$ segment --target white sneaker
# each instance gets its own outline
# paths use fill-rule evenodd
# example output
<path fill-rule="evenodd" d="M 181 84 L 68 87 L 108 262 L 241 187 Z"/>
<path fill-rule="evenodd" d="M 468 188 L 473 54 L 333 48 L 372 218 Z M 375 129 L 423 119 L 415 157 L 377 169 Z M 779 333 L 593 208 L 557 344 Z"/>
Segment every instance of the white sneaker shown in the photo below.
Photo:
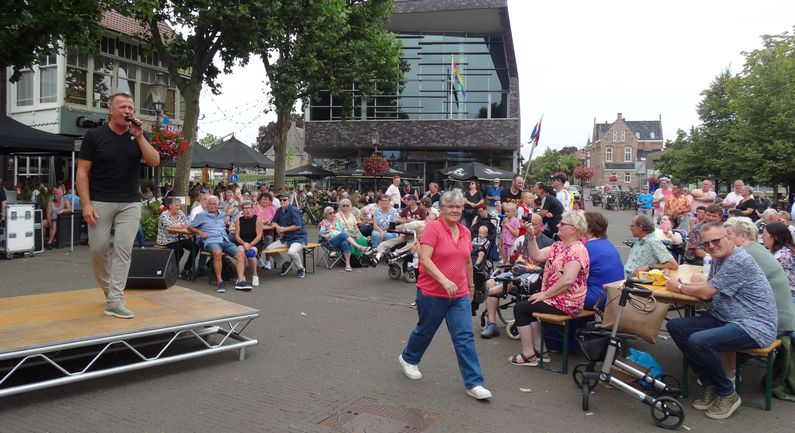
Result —
<path fill-rule="evenodd" d="M 401 366 L 405 375 L 410 379 L 414 380 L 418 380 L 422 378 L 422 375 L 417 366 L 410 364 L 403 359 L 401 354 L 398 359 Z"/>
<path fill-rule="evenodd" d="M 489 399 L 492 397 L 492 393 L 488 390 L 482 386 L 476 386 L 466 390 L 467 395 L 479 400 Z"/>
<path fill-rule="evenodd" d="M 270 259 L 266 260 L 265 259 L 264 268 L 264 269 L 268 270 L 272 269 L 272 263 Z"/>
<path fill-rule="evenodd" d="M 257 275 L 253 275 L 255 276 L 252 276 L 252 286 L 259 286 L 259 279 Z"/>

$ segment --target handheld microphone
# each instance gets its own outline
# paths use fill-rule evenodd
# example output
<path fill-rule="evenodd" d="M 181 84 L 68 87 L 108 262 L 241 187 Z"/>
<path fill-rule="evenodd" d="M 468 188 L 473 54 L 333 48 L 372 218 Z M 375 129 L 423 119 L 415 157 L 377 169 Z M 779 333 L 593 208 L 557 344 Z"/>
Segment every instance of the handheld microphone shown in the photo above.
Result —
<path fill-rule="evenodd" d="M 140 127 L 143 125 L 138 121 L 133 118 L 133 117 L 125 115 L 124 117 L 125 121 L 127 121 L 138 127 Z"/>

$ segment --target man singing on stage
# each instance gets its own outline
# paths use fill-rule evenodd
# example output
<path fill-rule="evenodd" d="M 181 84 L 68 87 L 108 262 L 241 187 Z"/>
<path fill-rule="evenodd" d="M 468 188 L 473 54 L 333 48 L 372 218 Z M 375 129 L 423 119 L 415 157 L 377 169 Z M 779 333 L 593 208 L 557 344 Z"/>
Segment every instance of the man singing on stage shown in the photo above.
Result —
<path fill-rule="evenodd" d="M 133 242 L 139 226 L 141 214 L 141 206 L 139 194 L 139 167 L 142 159 L 150 166 L 158 166 L 160 161 L 159 153 L 149 143 L 145 137 L 139 119 L 132 117 L 135 105 L 131 95 L 124 93 L 116 93 L 109 98 L 109 123 L 88 131 L 84 136 L 77 165 L 77 187 L 83 209 L 83 216 L 88 225 L 91 260 L 95 277 L 106 296 L 105 315 L 121 318 L 134 318 L 134 313 L 125 307 L 123 296 L 130 265 Z M 111 230 L 114 230 L 112 250 L 110 247 Z"/>

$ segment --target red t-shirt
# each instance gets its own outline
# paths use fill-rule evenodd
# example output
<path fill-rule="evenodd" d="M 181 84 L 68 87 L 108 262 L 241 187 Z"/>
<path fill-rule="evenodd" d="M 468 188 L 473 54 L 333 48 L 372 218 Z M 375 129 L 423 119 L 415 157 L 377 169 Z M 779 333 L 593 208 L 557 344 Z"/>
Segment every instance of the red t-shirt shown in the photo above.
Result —
<path fill-rule="evenodd" d="M 459 234 L 457 242 L 453 240 L 451 231 L 443 221 L 439 219 L 427 223 L 420 237 L 420 243 L 433 247 L 432 261 L 443 274 L 457 285 L 458 291 L 452 298 L 460 298 L 468 295 L 467 266 L 471 256 L 471 246 L 470 231 L 463 225 L 458 222 Z M 448 293 L 437 280 L 427 273 L 420 261 L 420 269 L 417 285 L 424 296 L 451 298 Z"/>

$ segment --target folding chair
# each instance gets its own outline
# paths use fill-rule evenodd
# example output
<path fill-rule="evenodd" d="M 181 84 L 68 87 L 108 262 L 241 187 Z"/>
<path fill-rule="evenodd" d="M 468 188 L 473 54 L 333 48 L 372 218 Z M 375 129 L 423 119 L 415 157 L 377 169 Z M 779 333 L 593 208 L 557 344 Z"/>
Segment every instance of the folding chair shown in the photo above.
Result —
<path fill-rule="evenodd" d="M 320 240 L 320 247 L 322 251 L 322 256 L 319 264 L 325 264 L 326 268 L 330 269 L 336 265 L 343 257 L 342 252 L 334 248 L 325 240 Z"/>

